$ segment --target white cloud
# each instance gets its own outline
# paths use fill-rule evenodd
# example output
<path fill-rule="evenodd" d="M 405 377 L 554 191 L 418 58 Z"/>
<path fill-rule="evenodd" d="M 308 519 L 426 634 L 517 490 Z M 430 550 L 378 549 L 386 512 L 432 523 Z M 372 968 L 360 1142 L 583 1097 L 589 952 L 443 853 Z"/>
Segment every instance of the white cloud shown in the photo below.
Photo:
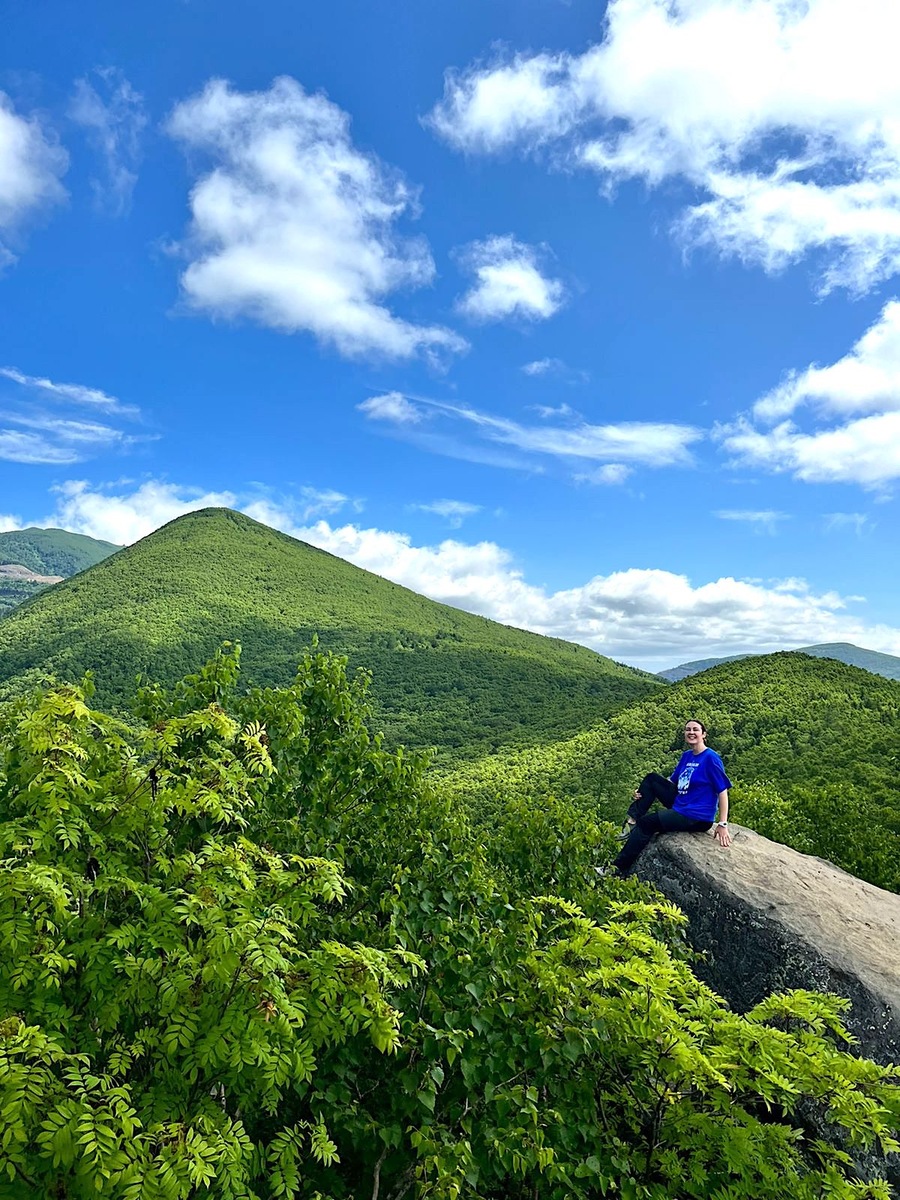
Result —
<path fill-rule="evenodd" d="M 370 419 L 386 421 L 397 424 L 418 424 L 422 419 L 422 413 L 401 393 L 396 391 L 372 397 L 357 405 L 358 410 L 363 412 Z"/>
<path fill-rule="evenodd" d="M 685 236 L 774 271 L 813 249 L 828 252 L 822 287 L 866 288 L 900 270 L 900 75 L 896 68 L 896 48 L 900 41 L 900 9 L 895 0 L 609 0 L 603 40 L 582 53 L 524 55 L 447 74 L 443 98 L 428 120 L 438 134 L 460 149 L 487 154 L 516 148 L 597 170 L 609 186 L 633 177 L 653 186 L 677 177 L 702 190 L 700 202 L 687 209 L 679 226 Z"/>
<path fill-rule="evenodd" d="M 773 510 L 720 510 L 715 513 L 717 518 L 728 521 L 744 523 L 773 535 L 776 531 L 779 523 L 788 519 L 788 514 Z"/>
<path fill-rule="evenodd" d="M 72 464 L 106 451 L 126 449 L 138 439 L 119 428 L 96 420 L 85 420 L 82 412 L 85 408 L 122 417 L 137 415 L 137 409 L 123 404 L 114 397 L 96 389 L 77 384 L 58 384 L 46 378 L 26 375 L 14 368 L 0 368 L 0 378 L 6 379 L 43 399 L 55 401 L 53 412 L 41 411 L 31 398 L 23 402 L 14 388 L 4 399 L 8 408 L 0 413 L 0 459 L 32 464 Z M 60 410 L 67 407 L 69 415 L 59 415 Z"/>
<path fill-rule="evenodd" d="M 417 397 L 414 402 L 405 396 L 403 406 L 394 401 L 400 393 L 392 393 L 387 397 L 374 398 L 359 406 L 372 415 L 402 427 L 412 425 L 428 416 L 434 421 L 452 422 L 457 428 L 470 427 L 483 441 L 510 446 L 527 454 L 552 456 L 566 461 L 583 459 L 599 461 L 610 460 L 619 471 L 621 463 L 641 463 L 655 467 L 692 465 L 690 446 L 704 436 L 702 431 L 693 427 L 669 423 L 631 422 L 603 425 L 592 425 L 580 420 L 569 425 L 527 425 L 465 406 Z M 428 447 L 441 450 L 442 442 L 432 439 L 422 443 Z M 522 465 L 514 460 L 505 465 Z"/>
<path fill-rule="evenodd" d="M 869 489 L 884 490 L 900 476 L 900 301 L 888 302 L 877 320 L 845 356 L 828 366 L 812 365 L 802 372 L 793 372 L 753 406 L 752 416 L 718 428 L 717 435 L 738 461 L 777 472 L 789 472 L 802 481 L 855 483 Z"/>
<path fill-rule="evenodd" d="M 91 180 L 99 206 L 118 216 L 127 211 L 137 178 L 136 170 L 140 159 L 140 138 L 147 121 L 143 98 L 132 86 L 120 70 L 113 68 L 99 68 L 94 72 L 100 91 L 86 78 L 77 79 L 69 111 L 71 119 L 86 129 L 90 140 L 103 160 L 104 177 Z"/>
<path fill-rule="evenodd" d="M 626 482 L 633 472 L 633 468 L 621 463 L 608 463 L 587 474 L 577 476 L 578 481 L 594 484 L 612 486 L 617 486 Z"/>
<path fill-rule="evenodd" d="M 434 264 L 424 239 L 398 237 L 393 226 L 404 213 L 415 208 L 416 194 L 400 176 L 352 144 L 348 116 L 322 94 L 310 95 L 292 78 L 281 77 L 265 92 L 241 93 L 222 80 L 210 81 L 201 93 L 175 107 L 167 130 L 191 152 L 209 157 L 213 167 L 198 179 L 191 193 L 192 226 L 182 250 L 191 260 L 181 279 L 188 305 L 216 316 L 245 317 L 287 332 L 307 331 L 347 355 L 377 354 L 400 359 L 422 354 L 430 356 L 465 350 L 466 342 L 446 327 L 413 324 L 396 316 L 380 301 L 396 289 L 428 285 L 434 277 Z"/>
<path fill-rule="evenodd" d="M 64 384 L 56 383 L 46 378 L 26 375 L 14 368 L 0 368 L 0 375 L 22 386 L 50 396 L 54 398 L 94 407 L 105 411 L 123 414 L 133 414 L 138 411 L 132 406 L 124 405 L 116 398 L 98 389 L 76 384 Z"/>
<path fill-rule="evenodd" d="M 873 490 L 882 490 L 900 476 L 900 412 L 889 412 L 852 421 L 835 428 L 805 433 L 790 421 L 781 423 L 770 430 L 758 430 L 743 418 L 719 431 L 725 447 L 741 463 L 762 467 L 774 472 L 790 472 L 799 480 L 812 483 L 854 483 Z"/>
<path fill-rule="evenodd" d="M 868 515 L 856 512 L 833 512 L 825 515 L 824 520 L 826 532 L 836 532 L 848 529 L 852 530 L 857 536 L 861 536 L 867 529 L 874 528 Z"/>
<path fill-rule="evenodd" d="M 548 277 L 541 271 L 538 248 L 517 241 L 512 235 L 494 236 L 472 243 L 457 253 L 462 268 L 476 276 L 473 286 L 457 303 L 457 310 L 474 321 L 489 322 L 518 317 L 528 320 L 543 320 L 555 315 L 564 301 L 564 288 L 561 282 Z"/>
<path fill-rule="evenodd" d="M 420 511 L 432 513 L 446 519 L 451 528 L 459 528 L 465 518 L 476 514 L 481 511 L 482 506 L 468 502 L 450 499 L 442 499 L 430 503 L 411 506 Z"/>
<path fill-rule="evenodd" d="M 587 645 L 601 653 L 655 669 L 692 659 L 844 640 L 889 653 L 900 654 L 900 629 L 865 622 L 848 610 L 862 598 L 813 591 L 803 580 L 793 579 L 764 583 L 727 577 L 695 585 L 687 577 L 660 570 L 632 569 L 594 577 L 581 585 L 551 593 L 528 582 L 509 551 L 490 541 L 468 544 L 451 538 L 436 545 L 416 546 L 407 534 L 349 524 L 333 526 L 324 520 L 299 526 L 291 509 L 269 502 L 252 502 L 242 507 L 252 515 L 264 512 L 269 525 L 432 598 L 502 622 Z M 92 489 L 88 484 L 73 482 L 60 489 L 57 509 L 45 522 L 115 542 L 131 542 L 180 514 L 211 505 L 235 506 L 239 500 L 232 492 L 210 492 L 147 481 L 132 492 Z"/>
<path fill-rule="evenodd" d="M 900 410 L 900 302 L 894 300 L 886 304 L 879 318 L 866 332 L 847 355 L 827 367 L 811 366 L 803 372 L 790 374 L 784 382 L 754 405 L 753 414 L 761 420 L 776 420 L 788 416 L 803 405 L 808 406 L 820 415 L 844 415 Z"/>
<path fill-rule="evenodd" d="M 59 180 L 68 166 L 68 157 L 37 117 L 26 117 L 16 113 L 9 97 L 0 91 L 0 232 L 14 235 L 25 219 L 51 204 L 63 200 L 66 194 Z M 14 254 L 0 242 L 0 268 L 14 260 Z"/>
<path fill-rule="evenodd" d="M 541 405 L 533 405 L 528 407 L 543 419 L 564 418 L 571 417 L 578 418 L 579 414 L 567 404 L 562 404 L 557 406 Z"/>
<path fill-rule="evenodd" d="M 48 417 L 28 417 L 13 413 L 0 413 L 0 422 L 8 423 L 7 427 L 0 427 L 0 459 L 28 464 L 72 464 L 118 445 L 123 445 L 128 440 L 122 432 L 109 426 L 94 422 L 75 421 Z M 21 426 L 21 429 L 10 429 L 8 425 Z"/>
<path fill-rule="evenodd" d="M 109 490 L 98 490 L 84 481 L 70 481 L 57 488 L 58 499 L 55 511 L 44 523 L 118 544 L 130 544 L 184 513 L 208 507 L 235 507 L 236 497 L 231 491 L 210 492 L 154 481 L 144 483 L 131 493 L 111 494 Z"/>
<path fill-rule="evenodd" d="M 16 516 L 5 514 L 0 514 L 0 532 L 7 532 L 17 530 L 22 528 L 21 519 Z"/>
<path fill-rule="evenodd" d="M 549 357 L 541 359 L 535 360 L 522 365 L 521 370 L 527 375 L 532 377 L 544 375 L 548 373 L 554 373 L 563 370 L 565 365 L 561 359 Z"/>

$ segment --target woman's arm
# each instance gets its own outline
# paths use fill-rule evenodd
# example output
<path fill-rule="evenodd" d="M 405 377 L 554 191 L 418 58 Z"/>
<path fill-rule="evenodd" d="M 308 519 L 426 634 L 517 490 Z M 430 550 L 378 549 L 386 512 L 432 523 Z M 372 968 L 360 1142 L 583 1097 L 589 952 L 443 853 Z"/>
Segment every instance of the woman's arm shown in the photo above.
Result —
<path fill-rule="evenodd" d="M 728 789 L 723 789 L 718 795 L 718 811 L 717 822 L 714 829 L 714 834 L 718 842 L 725 848 L 729 847 L 731 843 L 731 838 L 727 827 L 729 804 Z"/>

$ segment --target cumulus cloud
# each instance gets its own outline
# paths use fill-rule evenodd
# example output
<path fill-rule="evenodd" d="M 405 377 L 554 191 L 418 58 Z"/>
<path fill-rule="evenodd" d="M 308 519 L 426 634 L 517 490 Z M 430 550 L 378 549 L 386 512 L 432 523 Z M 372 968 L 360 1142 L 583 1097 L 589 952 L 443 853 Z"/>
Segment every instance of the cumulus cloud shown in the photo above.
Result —
<path fill-rule="evenodd" d="M 415 545 L 408 534 L 353 524 L 333 525 L 324 519 L 298 526 L 291 510 L 267 501 L 268 524 L 432 598 L 502 622 L 587 645 L 601 653 L 653 669 L 696 658 L 780 649 L 825 642 L 846 641 L 900 655 L 900 629 L 868 623 L 851 610 L 861 599 L 816 591 L 798 578 L 767 583 L 726 577 L 699 583 L 667 571 L 637 568 L 594 577 L 582 584 L 552 593 L 527 581 L 510 551 L 488 540 L 470 544 L 451 538 L 434 545 Z M 92 489 L 86 483 L 70 483 L 60 490 L 58 509 L 47 522 L 120 543 L 131 541 L 179 514 L 209 505 L 241 504 L 232 492 L 209 492 L 150 481 L 131 492 Z"/>
<path fill-rule="evenodd" d="M 135 491 L 115 494 L 112 490 L 93 487 L 85 481 L 67 481 L 56 490 L 58 498 L 55 511 L 45 523 L 118 544 L 129 544 L 144 537 L 160 526 L 187 512 L 209 507 L 234 507 L 238 498 L 230 491 L 215 492 L 154 481 L 144 482 Z"/>
<path fill-rule="evenodd" d="M 68 156 L 36 116 L 27 117 L 17 113 L 9 97 L 0 91 L 0 235 L 14 236 L 28 218 L 49 205 L 64 200 L 66 193 L 59 181 L 68 166 Z M 0 240 L 0 269 L 16 257 Z"/>
<path fill-rule="evenodd" d="M 752 415 L 719 427 L 717 433 L 737 461 L 777 472 L 789 472 L 802 481 L 855 483 L 872 490 L 884 490 L 900 476 L 900 301 L 888 302 L 877 320 L 844 357 L 827 366 L 810 365 L 805 371 L 793 372 L 754 405 Z"/>
<path fill-rule="evenodd" d="M 701 191 L 700 201 L 686 209 L 678 227 L 686 238 L 775 271 L 813 249 L 826 252 L 822 286 L 865 289 L 900 269 L 900 88 L 895 51 L 900 39 L 900 9 L 894 0 L 609 0 L 603 40 L 579 55 L 546 53 L 519 55 L 447 73 L 443 98 L 427 119 L 434 130 L 452 145 L 469 152 L 492 153 L 517 149 L 598 171 L 607 187 L 629 178 L 653 185 L 679 178 Z"/>
<path fill-rule="evenodd" d="M 457 257 L 463 269 L 474 275 L 475 281 L 469 291 L 458 300 L 456 309 L 472 320 L 485 323 L 517 317 L 532 321 L 546 319 L 554 315 L 562 305 L 565 292 L 561 282 L 551 278 L 542 271 L 537 248 L 518 241 L 512 235 L 494 236 L 474 242 L 458 251 Z"/>
<path fill-rule="evenodd" d="M 106 67 L 93 72 L 94 82 L 87 78 L 77 79 L 69 110 L 70 118 L 87 131 L 89 140 L 102 160 L 103 173 L 91 181 L 99 207 L 120 216 L 128 210 L 137 177 L 137 169 L 140 159 L 140 139 L 147 122 L 143 99 L 119 69 Z"/>
<path fill-rule="evenodd" d="M 286 332 L 306 331 L 346 355 L 376 354 L 396 359 L 463 351 L 467 343 L 449 329 L 406 321 L 393 314 L 381 301 L 393 291 L 430 284 L 436 269 L 424 239 L 398 236 L 394 227 L 403 214 L 416 209 L 416 193 L 397 173 L 352 144 L 348 115 L 321 94 L 309 95 L 294 79 L 282 76 L 265 92 L 243 93 L 221 80 L 209 81 L 203 92 L 176 106 L 166 128 L 192 155 L 211 159 L 211 168 L 199 177 L 191 193 L 192 226 L 181 251 L 191 260 L 180 281 L 189 306 L 216 316 L 245 317 Z"/>
<path fill-rule="evenodd" d="M 23 527 L 19 517 L 7 514 L 0 514 L 0 532 L 7 532 L 17 530 Z"/>
<path fill-rule="evenodd" d="M 428 503 L 424 503 L 412 506 L 417 510 L 434 514 L 444 518 L 452 528 L 459 528 L 465 518 L 476 514 L 481 511 L 482 506 L 468 502 L 450 499 L 442 499 Z"/>
<path fill-rule="evenodd" d="M 395 399 L 400 393 L 392 393 L 387 397 L 378 397 L 359 406 L 370 415 L 399 427 L 412 426 L 427 419 L 434 425 L 441 423 L 474 435 L 481 441 L 506 446 L 530 456 L 551 456 L 565 461 L 580 460 L 609 461 L 621 471 L 621 463 L 640 463 L 655 467 L 692 465 L 691 445 L 705 436 L 700 429 L 672 423 L 630 422 L 602 425 L 592 425 L 580 419 L 568 425 L 551 424 L 529 425 L 462 405 L 422 398 L 403 397 L 402 406 Z M 440 452 L 446 443 L 430 435 L 421 444 Z M 521 466 L 522 460 L 516 459 L 502 465 Z"/>
<path fill-rule="evenodd" d="M 879 318 L 844 357 L 826 367 L 811 366 L 804 371 L 790 374 L 779 386 L 755 404 L 753 411 L 756 418 L 772 421 L 788 416 L 802 406 L 811 407 L 818 415 L 835 416 L 900 410 L 900 301 L 892 300 L 884 308 Z"/>
<path fill-rule="evenodd" d="M 900 476 L 900 412 L 888 412 L 851 421 L 837 427 L 806 432 L 790 421 L 783 422 L 768 430 L 757 428 L 743 418 L 719 431 L 723 444 L 738 463 L 761 467 L 776 473 L 790 472 L 796 479 L 810 483 L 852 483 L 876 491 L 883 490 Z"/>

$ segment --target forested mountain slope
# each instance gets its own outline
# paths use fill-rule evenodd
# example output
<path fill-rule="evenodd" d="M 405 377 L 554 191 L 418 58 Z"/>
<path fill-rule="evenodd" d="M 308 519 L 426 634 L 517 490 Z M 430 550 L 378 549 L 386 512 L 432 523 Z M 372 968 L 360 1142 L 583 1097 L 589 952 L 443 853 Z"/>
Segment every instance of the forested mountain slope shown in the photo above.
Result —
<path fill-rule="evenodd" d="M 763 833 L 803 851 L 819 854 L 880 886 L 900 891 L 900 683 L 830 660 L 819 660 L 800 653 L 784 653 L 735 661 L 691 677 L 622 710 L 603 725 L 560 743 L 520 753 L 502 753 L 459 769 L 450 779 L 454 789 L 468 801 L 476 820 L 499 821 L 517 797 L 560 796 L 575 798 L 585 812 L 620 821 L 640 776 L 651 770 L 670 773 L 681 748 L 680 730 L 686 717 L 700 718 L 709 728 L 709 744 L 723 755 L 729 775 L 735 782 L 733 816 Z"/>
<path fill-rule="evenodd" d="M 43 669 L 70 680 L 92 669 L 101 702 L 121 703 L 133 690 L 138 671 L 167 682 L 178 678 L 227 639 L 242 643 L 245 680 L 270 684 L 286 684 L 314 633 L 322 646 L 348 654 L 352 663 L 373 670 L 377 719 L 391 743 L 440 747 L 445 753 L 482 754 L 504 745 L 539 742 L 566 736 L 591 725 L 622 705 L 665 687 L 652 676 L 612 662 L 583 647 L 514 629 L 430 600 L 229 510 L 213 509 L 185 515 L 81 576 L 61 584 L 0 622 L 0 684 Z"/>
<path fill-rule="evenodd" d="M 900 679 L 900 657 L 865 649 L 849 643 L 827 643 L 796 648 L 796 652 L 820 658 L 832 658 L 849 665 L 856 666 L 891 679 Z M 722 658 L 712 658 L 687 662 L 658 673 L 659 677 L 669 682 L 676 682 L 695 674 L 725 663 L 738 661 L 751 655 L 734 655 Z"/>
<path fill-rule="evenodd" d="M 47 579 L 67 578 L 100 562 L 119 548 L 114 544 L 59 529 L 28 528 L 0 533 L 0 615 L 49 586 Z M 25 569 L 16 572 L 16 567 Z"/>

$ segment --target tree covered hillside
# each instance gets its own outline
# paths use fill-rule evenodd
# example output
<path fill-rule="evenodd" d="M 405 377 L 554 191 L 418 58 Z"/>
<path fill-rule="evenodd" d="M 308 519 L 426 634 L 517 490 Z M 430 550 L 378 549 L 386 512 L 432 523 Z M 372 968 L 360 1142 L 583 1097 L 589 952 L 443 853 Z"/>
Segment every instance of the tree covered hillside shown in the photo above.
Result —
<path fill-rule="evenodd" d="M 29 528 L 0 533 L 0 566 L 19 566 L 36 575 L 67 578 L 100 562 L 119 548 L 114 544 L 58 529 Z M 0 615 L 49 586 L 41 581 L 13 577 L 8 579 L 0 571 Z"/>
<path fill-rule="evenodd" d="M 832 660 L 815 659 L 795 652 L 735 661 L 691 677 L 626 708 L 603 725 L 566 741 L 526 752 L 501 754 L 460 769 L 452 778 L 453 787 L 467 799 L 476 820 L 503 821 L 518 798 L 554 795 L 574 799 L 584 811 L 620 822 L 635 784 L 649 770 L 670 774 L 681 748 L 680 730 L 686 717 L 700 718 L 709 728 L 709 744 L 723 755 L 729 775 L 735 782 L 732 816 L 762 833 L 805 852 L 815 853 L 880 886 L 900 891 L 900 798 L 896 784 L 900 767 L 900 684 Z"/>
<path fill-rule="evenodd" d="M 900 657 L 859 647 L 849 643 L 827 643 L 798 647 L 793 651 L 820 658 L 832 658 L 849 665 L 857 666 L 890 679 L 900 679 Z M 669 682 L 676 682 L 695 674 L 725 663 L 734 662 L 752 655 L 741 654 L 726 657 L 695 660 L 658 672 L 659 677 Z"/>
<path fill-rule="evenodd" d="M 0 622 L 0 683 L 14 690 L 40 670 L 71 681 L 93 670 L 100 700 L 120 704 L 132 693 L 138 672 L 171 683 L 226 639 L 241 642 L 246 678 L 262 684 L 286 683 L 315 633 L 323 646 L 348 654 L 352 665 L 373 670 L 377 721 L 392 744 L 439 747 L 451 756 L 482 754 L 501 746 L 559 739 L 592 725 L 622 705 L 664 687 L 656 678 L 610 661 L 585 648 L 514 629 L 435 602 L 226 509 L 211 509 L 182 517 L 76 579 L 65 582 Z"/>
<path fill-rule="evenodd" d="M 144 687 L 131 726 L 89 707 L 90 696 L 71 686 L 35 690 L 0 716 L 0 1200 L 362 1200 L 821 1200 L 890 1200 L 885 1180 L 859 1180 L 839 1142 L 885 1155 L 899 1148 L 900 1080 L 896 1069 L 852 1056 L 842 1024 L 846 1001 L 801 990 L 770 996 L 743 1015 L 731 1010 L 693 974 L 681 943 L 682 914 L 632 881 L 599 880 L 593 869 L 603 831 L 581 820 L 548 828 L 538 806 L 522 807 L 518 851 L 507 845 L 503 828 L 473 837 L 464 812 L 425 772 L 420 756 L 387 751 L 369 732 L 364 680 L 348 681 L 341 659 L 307 654 L 288 689 L 241 689 L 236 654 L 223 654 L 171 690 Z M 502 873 L 492 868 L 498 842 L 506 856 Z"/>

